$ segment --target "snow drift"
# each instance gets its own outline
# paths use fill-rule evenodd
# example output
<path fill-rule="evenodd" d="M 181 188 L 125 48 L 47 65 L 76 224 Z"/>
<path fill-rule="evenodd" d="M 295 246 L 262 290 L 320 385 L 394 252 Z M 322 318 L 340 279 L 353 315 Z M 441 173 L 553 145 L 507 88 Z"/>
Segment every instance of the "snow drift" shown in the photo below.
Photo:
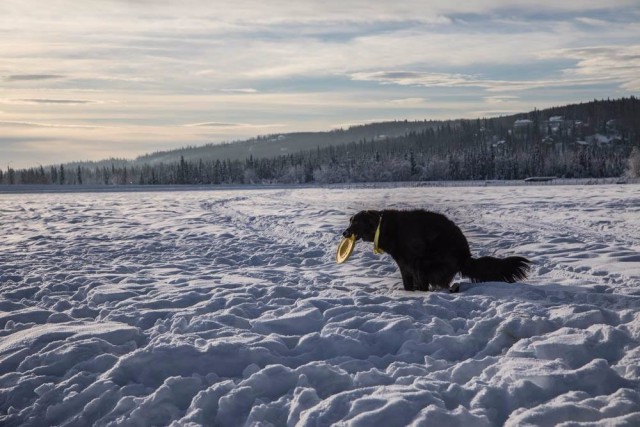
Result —
<path fill-rule="evenodd" d="M 0 422 L 5 426 L 79 425 L 200 425 L 349 426 L 640 425 L 640 189 L 637 185 L 584 187 L 389 188 L 369 189 L 253 189 L 233 191 L 183 191 L 150 193 L 10 194 L 0 196 Z M 475 257 L 518 253 L 536 262 L 526 283 L 462 283 L 460 294 L 404 292 L 395 265 L 389 258 L 373 254 L 370 245 L 359 242 L 347 264 L 334 264 L 335 249 L 350 215 L 364 208 L 424 208 L 445 213 L 460 225 L 468 238 Z"/>

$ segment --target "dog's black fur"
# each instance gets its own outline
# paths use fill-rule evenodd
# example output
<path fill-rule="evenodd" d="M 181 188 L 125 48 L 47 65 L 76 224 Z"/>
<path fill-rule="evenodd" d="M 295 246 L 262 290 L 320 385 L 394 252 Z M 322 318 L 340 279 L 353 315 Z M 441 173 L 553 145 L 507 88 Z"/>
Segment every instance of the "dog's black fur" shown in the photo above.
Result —
<path fill-rule="evenodd" d="M 407 211 L 391 210 L 373 211 L 375 210 L 362 211 L 351 217 L 349 226 L 342 235 L 347 237 L 352 235 L 367 242 L 373 242 L 376 229 L 380 223 L 379 248 L 390 255 L 398 264 L 405 290 L 417 290 L 426 291 L 439 288 L 447 289 L 458 272 L 473 282 L 500 281 L 511 283 L 526 278 L 531 262 L 525 258 L 517 256 L 500 259 L 493 257 L 472 258 L 467 240 L 460 229 L 444 215 L 424 210 L 413 210 Z M 449 290 L 457 291 L 457 287 Z"/>

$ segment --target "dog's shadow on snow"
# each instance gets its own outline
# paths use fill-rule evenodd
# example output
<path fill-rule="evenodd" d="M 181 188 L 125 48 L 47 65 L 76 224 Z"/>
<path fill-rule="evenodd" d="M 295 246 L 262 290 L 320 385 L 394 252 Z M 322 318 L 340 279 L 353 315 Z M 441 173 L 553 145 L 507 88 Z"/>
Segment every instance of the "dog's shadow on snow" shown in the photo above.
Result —
<path fill-rule="evenodd" d="M 472 297 L 483 297 L 501 300 L 516 301 L 547 302 L 551 304 L 565 304 L 569 302 L 575 303 L 579 301 L 594 303 L 603 299 L 624 299 L 629 297 L 628 295 L 614 294 L 611 287 L 604 285 L 572 286 L 552 283 L 546 284 L 534 284 L 523 282 L 512 283 L 498 282 L 470 283 L 472 282 L 458 282 L 459 292 L 451 292 L 444 290 L 426 292 L 414 291 L 403 291 L 401 283 L 394 284 L 389 290 L 394 293 L 406 297 L 427 297 L 431 295 L 443 297 L 466 299 Z"/>

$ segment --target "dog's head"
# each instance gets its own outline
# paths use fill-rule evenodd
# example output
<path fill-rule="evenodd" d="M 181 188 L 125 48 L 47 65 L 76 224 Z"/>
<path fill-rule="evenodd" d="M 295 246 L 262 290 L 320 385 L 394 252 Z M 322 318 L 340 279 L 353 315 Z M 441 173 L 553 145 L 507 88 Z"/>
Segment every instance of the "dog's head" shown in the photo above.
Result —
<path fill-rule="evenodd" d="M 350 225 L 343 233 L 343 237 L 355 236 L 356 240 L 360 239 L 373 242 L 375 233 L 379 223 L 381 214 L 379 211 L 367 210 L 365 211 L 361 211 L 350 218 Z"/>

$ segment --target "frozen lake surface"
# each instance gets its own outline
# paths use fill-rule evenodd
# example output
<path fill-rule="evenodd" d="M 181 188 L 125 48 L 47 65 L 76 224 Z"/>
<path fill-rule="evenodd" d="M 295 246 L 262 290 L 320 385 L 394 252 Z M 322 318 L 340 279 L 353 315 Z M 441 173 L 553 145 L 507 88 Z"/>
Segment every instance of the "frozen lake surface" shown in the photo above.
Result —
<path fill-rule="evenodd" d="M 86 425 L 348 426 L 640 425 L 640 185 L 432 188 L 273 189 L 0 195 L 0 424 L 4 426 Z M 466 234 L 474 256 L 526 255 L 535 263 L 529 279 L 523 283 L 462 284 L 461 294 L 404 292 L 397 267 L 387 255 L 373 255 L 372 245 L 360 241 L 346 264 L 335 264 L 335 248 L 350 216 L 360 209 L 423 208 L 447 214 Z"/>

